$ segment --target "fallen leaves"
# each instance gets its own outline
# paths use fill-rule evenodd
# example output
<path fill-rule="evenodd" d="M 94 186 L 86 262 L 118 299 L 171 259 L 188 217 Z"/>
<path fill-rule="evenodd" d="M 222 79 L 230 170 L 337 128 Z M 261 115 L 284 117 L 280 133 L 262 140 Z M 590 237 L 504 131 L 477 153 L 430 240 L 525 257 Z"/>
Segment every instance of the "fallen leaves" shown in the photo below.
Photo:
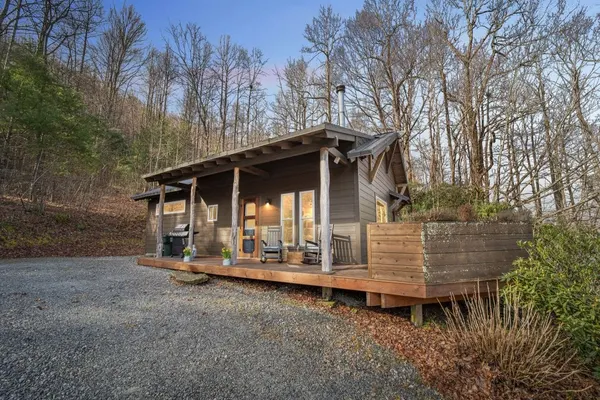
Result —
<path fill-rule="evenodd" d="M 351 307 L 338 302 L 333 306 L 323 303 L 320 297 L 320 289 L 236 279 L 220 278 L 220 282 L 234 282 L 238 285 L 260 291 L 276 290 L 288 296 L 294 303 L 315 308 L 338 315 L 354 324 L 359 330 L 368 334 L 379 344 L 396 352 L 400 357 L 409 361 L 418 369 L 424 381 L 437 390 L 447 399 L 475 400 L 484 399 L 543 399 L 576 399 L 578 394 L 585 398 L 600 398 L 600 386 L 592 380 L 581 383 L 580 387 L 594 385 L 593 390 L 582 393 L 539 393 L 521 388 L 509 387 L 502 382 L 493 366 L 480 362 L 474 354 L 460 353 L 455 345 L 446 341 L 442 333 L 444 316 L 439 305 L 435 304 L 423 306 L 427 324 L 419 329 L 410 323 L 410 313 L 408 308 L 403 308 L 384 310 L 379 308 Z"/>
<path fill-rule="evenodd" d="M 145 227 L 144 218 L 146 210 L 145 203 L 136 203 L 124 196 L 109 196 L 97 199 L 93 207 L 86 211 L 65 205 L 47 204 L 43 214 L 25 210 L 18 200 L 4 197 L 0 199 L 0 258 L 47 257 L 58 257 L 132 255 L 142 254 Z"/>

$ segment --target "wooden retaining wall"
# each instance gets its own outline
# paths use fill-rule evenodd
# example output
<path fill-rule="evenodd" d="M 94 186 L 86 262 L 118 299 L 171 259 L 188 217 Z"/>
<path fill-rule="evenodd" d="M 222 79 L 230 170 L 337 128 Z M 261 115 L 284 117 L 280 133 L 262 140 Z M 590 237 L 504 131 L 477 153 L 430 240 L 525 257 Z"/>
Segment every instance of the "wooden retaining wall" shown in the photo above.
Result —
<path fill-rule="evenodd" d="M 369 224 L 368 229 L 369 244 L 368 255 L 369 277 L 377 279 L 430 284 L 430 285 L 491 280 L 498 278 L 511 269 L 515 258 L 527 256 L 525 252 L 519 248 L 518 241 L 530 240 L 532 236 L 532 228 L 530 224 L 520 223 L 491 223 L 429 222 L 427 223 L 403 223 Z"/>

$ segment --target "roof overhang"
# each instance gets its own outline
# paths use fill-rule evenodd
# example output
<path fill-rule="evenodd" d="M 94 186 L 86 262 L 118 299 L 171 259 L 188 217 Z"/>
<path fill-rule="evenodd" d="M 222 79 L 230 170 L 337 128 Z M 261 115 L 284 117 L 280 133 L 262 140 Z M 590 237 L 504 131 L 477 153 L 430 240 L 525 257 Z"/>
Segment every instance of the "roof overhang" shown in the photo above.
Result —
<path fill-rule="evenodd" d="M 347 156 L 351 160 L 359 157 L 374 156 L 378 155 L 392 145 L 399 138 L 399 134 L 396 132 L 389 132 L 370 138 L 374 140 L 369 141 L 348 152 Z"/>
<path fill-rule="evenodd" d="M 322 147 L 335 148 L 342 142 L 356 142 L 357 138 L 372 139 L 370 135 L 332 124 L 325 123 L 317 126 L 268 139 L 249 146 L 223 152 L 191 162 L 152 172 L 142 176 L 148 182 L 156 182 L 160 184 L 175 184 L 191 177 L 202 177 L 232 170 L 236 167 L 247 168 L 260 164 L 302 155 L 317 151 Z"/>
<path fill-rule="evenodd" d="M 144 192 L 135 194 L 131 196 L 131 199 L 135 201 L 143 200 L 148 199 L 159 196 L 160 194 L 160 188 L 155 188 Z M 171 186 L 166 186 L 165 189 L 166 194 L 180 191 L 184 190 L 182 188 Z"/>

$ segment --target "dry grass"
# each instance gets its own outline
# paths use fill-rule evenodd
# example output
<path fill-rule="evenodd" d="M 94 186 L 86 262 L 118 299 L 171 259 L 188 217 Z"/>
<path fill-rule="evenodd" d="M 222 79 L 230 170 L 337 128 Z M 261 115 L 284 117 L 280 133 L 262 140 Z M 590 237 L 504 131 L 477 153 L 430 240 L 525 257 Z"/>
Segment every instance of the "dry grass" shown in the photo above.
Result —
<path fill-rule="evenodd" d="M 584 373 L 576 357 L 576 353 L 551 316 L 540 314 L 530 307 L 520 304 L 519 298 L 514 296 L 501 299 L 499 294 L 489 299 L 475 296 L 465 301 L 466 314 L 457 301 L 453 301 L 451 309 L 445 309 L 447 320 L 447 328 L 444 332 L 445 337 L 457 346 L 460 352 L 474 355 L 478 360 L 497 372 L 497 380 L 512 387 L 518 386 L 541 393 L 548 391 L 571 391 L 573 382 L 584 380 Z"/>

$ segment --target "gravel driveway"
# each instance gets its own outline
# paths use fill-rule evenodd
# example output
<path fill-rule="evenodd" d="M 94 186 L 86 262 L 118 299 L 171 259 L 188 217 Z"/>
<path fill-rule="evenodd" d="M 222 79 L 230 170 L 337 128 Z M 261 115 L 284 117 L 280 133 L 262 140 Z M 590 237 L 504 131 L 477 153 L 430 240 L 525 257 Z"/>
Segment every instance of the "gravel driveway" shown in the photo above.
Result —
<path fill-rule="evenodd" d="M 434 391 L 424 386 L 414 368 L 357 332 L 351 324 L 336 316 L 289 301 L 285 295 L 276 291 L 263 291 L 216 279 L 203 286 L 176 286 L 168 281 L 168 271 L 137 266 L 133 257 L 37 259 L 0 261 L 0 399 L 45 398 L 102 399 L 107 398 L 294 399 L 362 399 L 366 398 L 417 399 L 439 398 Z"/>

